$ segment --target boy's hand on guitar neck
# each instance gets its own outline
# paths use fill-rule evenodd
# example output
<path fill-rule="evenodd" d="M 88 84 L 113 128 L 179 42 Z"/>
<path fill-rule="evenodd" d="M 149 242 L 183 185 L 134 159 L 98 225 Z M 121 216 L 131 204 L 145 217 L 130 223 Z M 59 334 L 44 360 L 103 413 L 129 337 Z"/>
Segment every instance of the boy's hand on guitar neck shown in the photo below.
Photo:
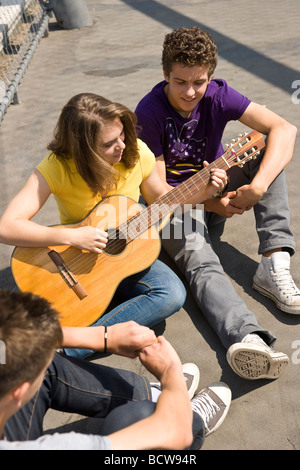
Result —
<path fill-rule="evenodd" d="M 206 196 L 209 197 L 213 196 L 216 192 L 222 192 L 226 186 L 228 182 L 228 177 L 226 171 L 216 168 L 212 168 L 210 171 L 210 179 L 209 183 L 205 188 Z M 203 167 L 205 168 L 209 166 L 209 163 L 206 161 L 203 162 Z"/>

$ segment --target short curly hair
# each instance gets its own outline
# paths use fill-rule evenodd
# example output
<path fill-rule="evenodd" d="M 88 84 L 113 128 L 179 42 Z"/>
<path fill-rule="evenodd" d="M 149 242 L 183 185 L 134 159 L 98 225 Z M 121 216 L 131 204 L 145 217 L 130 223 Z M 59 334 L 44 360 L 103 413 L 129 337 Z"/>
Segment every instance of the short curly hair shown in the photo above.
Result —
<path fill-rule="evenodd" d="M 208 73 L 210 77 L 213 73 L 217 64 L 217 47 L 211 35 L 198 27 L 186 28 L 182 27 L 171 32 L 166 35 L 163 45 L 162 60 L 162 65 L 165 73 L 169 75 L 175 62 L 190 67 L 195 65 L 208 66 Z"/>

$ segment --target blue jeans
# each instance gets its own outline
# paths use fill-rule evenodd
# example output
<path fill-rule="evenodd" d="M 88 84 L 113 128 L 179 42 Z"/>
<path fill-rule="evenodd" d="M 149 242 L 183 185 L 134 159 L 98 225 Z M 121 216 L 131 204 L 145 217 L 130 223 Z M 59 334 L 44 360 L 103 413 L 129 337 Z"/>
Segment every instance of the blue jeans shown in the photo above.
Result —
<path fill-rule="evenodd" d="M 269 345 L 274 343 L 277 338 L 258 324 L 255 317 L 235 291 L 224 271 L 219 259 L 213 248 L 209 231 L 212 226 L 225 222 L 225 219 L 212 212 L 207 213 L 197 209 L 186 213 L 180 217 L 175 217 L 162 233 L 162 243 L 164 248 L 188 281 L 193 296 L 199 308 L 207 320 L 218 335 L 223 345 L 227 350 L 233 343 L 241 341 L 243 337 L 249 333 L 258 333 Z M 286 185 L 284 171 L 277 176 L 261 200 L 255 205 L 254 210 L 256 221 L 256 228 L 259 239 L 259 254 L 275 248 L 283 248 L 293 254 L 295 249 L 295 242 L 289 226 L 290 218 Z M 261 160 L 262 156 L 246 164 L 243 168 L 235 167 L 231 170 L 228 192 L 234 190 L 241 186 L 250 183 L 258 170 Z M 198 231 L 196 239 L 195 234 L 195 225 Z M 179 231 L 183 232 L 182 237 L 178 237 Z M 170 232 L 164 237 L 165 230 Z"/>
<path fill-rule="evenodd" d="M 45 375 L 44 381 L 39 391 L 29 402 L 7 421 L 3 435 L 9 442 L 18 441 L 35 440 L 43 435 L 43 422 L 46 412 L 50 408 L 64 412 L 75 413 L 88 417 L 105 418 L 99 424 L 99 435 L 107 435 L 121 429 L 150 415 L 155 411 L 155 405 L 151 400 L 151 392 L 150 385 L 147 379 L 132 372 L 113 368 L 74 358 L 70 358 L 56 353 L 52 362 Z M 194 413 L 193 429 L 194 435 L 194 441 L 191 448 L 200 448 L 204 440 L 203 422 L 198 415 Z"/>
<path fill-rule="evenodd" d="M 144 400 L 151 400 L 151 392 L 148 380 L 131 372 L 105 366 L 55 353 L 54 358 L 45 375 L 43 383 L 38 393 L 22 408 L 8 420 L 4 430 L 4 436 L 11 441 L 22 440 L 35 440 L 43 434 L 43 420 L 46 413 L 49 408 L 64 412 L 77 413 L 86 417 L 104 418 L 115 408 L 130 401 L 137 402 Z"/>
<path fill-rule="evenodd" d="M 152 327 L 176 312 L 183 306 L 186 296 L 186 291 L 182 282 L 174 272 L 167 266 L 159 260 L 156 260 L 154 264 L 147 269 L 139 273 L 132 275 L 121 282 L 116 292 L 117 297 L 123 300 L 118 306 L 102 315 L 92 326 L 103 325 L 108 326 L 132 320 L 144 326 Z M 66 349 L 65 351 L 68 356 L 84 358 L 92 354 L 95 351 L 82 349 Z"/>

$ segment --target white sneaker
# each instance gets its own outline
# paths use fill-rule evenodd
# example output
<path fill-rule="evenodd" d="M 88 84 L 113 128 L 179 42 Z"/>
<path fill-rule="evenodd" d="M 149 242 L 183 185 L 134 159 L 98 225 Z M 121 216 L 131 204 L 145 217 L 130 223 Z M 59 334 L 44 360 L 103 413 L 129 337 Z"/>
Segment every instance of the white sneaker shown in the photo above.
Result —
<path fill-rule="evenodd" d="M 226 357 L 229 364 L 234 371 L 241 377 L 249 380 L 264 379 L 276 379 L 280 377 L 289 363 L 289 359 L 287 355 L 283 353 L 273 351 L 262 339 L 258 334 L 247 334 L 241 342 L 235 343 L 228 349 Z"/>
<path fill-rule="evenodd" d="M 189 399 L 190 397 L 190 401 L 194 396 L 199 384 L 200 378 L 200 373 L 199 369 L 196 364 L 192 363 L 186 363 L 182 365 L 182 369 L 187 388 Z M 161 391 L 161 386 L 160 382 L 156 383 L 151 382 L 150 384 L 152 388 L 154 388 L 160 391 Z"/>
<path fill-rule="evenodd" d="M 183 372 L 188 392 L 189 397 L 191 400 L 194 396 L 198 387 L 200 379 L 200 372 L 196 364 L 192 363 L 184 363 L 182 367 Z"/>
<path fill-rule="evenodd" d="M 200 415 L 205 427 L 205 436 L 209 435 L 217 429 L 223 422 L 228 412 L 230 406 L 232 393 L 230 389 L 224 382 L 216 382 L 211 384 L 202 390 L 191 400 L 191 404 L 193 411 Z"/>
<path fill-rule="evenodd" d="M 273 253 L 270 258 L 263 256 L 255 274 L 253 280 L 253 288 L 265 296 L 273 300 L 279 309 L 287 313 L 296 314 L 300 314 L 300 291 L 295 284 L 290 273 L 290 253 L 283 251 Z"/>

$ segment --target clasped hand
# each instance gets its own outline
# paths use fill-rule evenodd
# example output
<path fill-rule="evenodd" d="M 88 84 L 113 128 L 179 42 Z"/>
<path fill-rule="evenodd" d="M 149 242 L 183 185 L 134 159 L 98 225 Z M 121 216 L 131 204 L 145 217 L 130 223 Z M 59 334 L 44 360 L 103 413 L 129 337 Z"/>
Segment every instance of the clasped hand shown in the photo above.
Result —
<path fill-rule="evenodd" d="M 205 210 L 214 212 L 221 216 L 226 218 L 230 218 L 234 215 L 238 214 L 240 215 L 249 210 L 257 204 L 261 200 L 262 195 L 257 192 L 249 185 L 244 185 L 239 188 L 235 191 L 229 191 L 223 194 L 220 199 L 213 198 L 209 199 L 205 202 Z"/>
<path fill-rule="evenodd" d="M 234 196 L 230 198 L 230 205 L 233 207 L 243 211 L 248 211 L 258 203 L 262 196 L 262 195 L 257 192 L 253 189 L 252 189 L 251 185 L 244 185 L 237 189 Z"/>
<path fill-rule="evenodd" d="M 162 336 L 156 337 L 155 333 L 150 328 L 140 325 L 133 321 L 118 324 L 108 327 L 108 351 L 120 355 L 131 358 L 139 357 L 140 361 L 148 371 L 160 380 L 167 368 L 175 366 L 180 372 L 182 369 L 182 364 L 176 352 L 169 342 Z"/>

